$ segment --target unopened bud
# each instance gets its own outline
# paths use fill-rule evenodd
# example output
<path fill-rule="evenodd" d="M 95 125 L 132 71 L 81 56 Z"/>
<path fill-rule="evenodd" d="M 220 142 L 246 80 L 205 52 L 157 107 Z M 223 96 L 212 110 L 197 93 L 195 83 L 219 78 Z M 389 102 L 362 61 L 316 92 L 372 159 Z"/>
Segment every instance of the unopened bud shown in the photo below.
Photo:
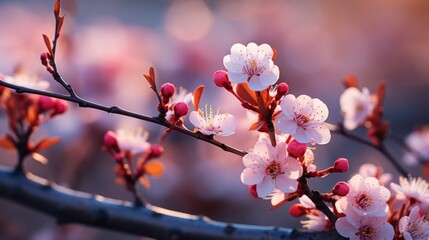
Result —
<path fill-rule="evenodd" d="M 343 158 L 338 158 L 334 163 L 334 171 L 337 172 L 347 172 L 349 167 L 349 164 L 347 159 Z"/>
<path fill-rule="evenodd" d="M 258 196 L 256 188 L 256 184 L 252 185 L 250 185 L 248 186 L 248 190 L 251 196 L 256 197 L 254 198 L 258 198 Z"/>
<path fill-rule="evenodd" d="M 123 160 L 123 156 L 119 153 L 118 153 L 114 155 L 114 160 L 119 163 L 121 163 Z"/>
<path fill-rule="evenodd" d="M 115 133 L 111 131 L 108 131 L 104 136 L 104 144 L 106 148 L 116 148 L 118 147 L 117 142 L 117 137 Z"/>
<path fill-rule="evenodd" d="M 184 102 L 179 102 L 175 104 L 174 105 L 173 109 L 174 113 L 174 118 L 177 120 L 183 116 L 184 116 L 188 113 L 189 109 L 189 105 Z"/>
<path fill-rule="evenodd" d="M 44 96 L 39 96 L 37 102 L 40 112 L 43 112 L 48 111 L 54 108 L 56 104 L 54 100 L 50 97 Z"/>
<path fill-rule="evenodd" d="M 56 101 L 55 102 L 54 113 L 55 115 L 64 113 L 65 112 L 68 110 L 68 106 L 67 102 L 66 102 L 62 100 L 58 100 Z"/>
<path fill-rule="evenodd" d="M 43 52 L 42 54 L 41 52 L 40 58 L 42 65 L 46 66 L 47 68 L 49 64 L 48 62 L 49 54 L 47 52 Z"/>
<path fill-rule="evenodd" d="M 160 93 L 163 98 L 168 100 L 169 99 L 174 95 L 175 91 L 175 86 L 173 84 L 169 83 L 164 83 L 162 86 L 161 84 Z"/>
<path fill-rule="evenodd" d="M 288 84 L 287 84 L 283 82 L 278 85 L 277 90 L 276 99 L 279 99 L 287 94 L 289 90 L 289 88 Z"/>
<path fill-rule="evenodd" d="M 304 156 L 305 153 L 307 149 L 307 145 L 304 143 L 300 143 L 295 140 L 292 140 L 288 145 L 287 150 L 290 156 L 295 157 L 293 158 L 298 158 Z"/>
<path fill-rule="evenodd" d="M 291 216 L 296 217 L 300 217 L 306 214 L 306 209 L 302 204 L 296 203 L 298 204 L 294 204 L 290 207 L 289 212 Z"/>
<path fill-rule="evenodd" d="M 162 146 L 154 144 L 152 144 L 150 150 L 150 157 L 152 158 L 156 158 L 162 155 L 164 151 L 164 148 Z"/>
<path fill-rule="evenodd" d="M 222 70 L 219 70 L 215 72 L 213 76 L 213 80 L 216 85 L 216 86 L 220 87 L 224 87 L 228 89 L 226 90 L 232 89 L 231 83 L 228 77 L 228 73 L 226 71 Z"/>
<path fill-rule="evenodd" d="M 349 192 L 350 189 L 349 188 L 348 184 L 344 182 L 338 182 L 334 187 L 332 190 L 332 193 L 339 196 L 346 196 Z"/>

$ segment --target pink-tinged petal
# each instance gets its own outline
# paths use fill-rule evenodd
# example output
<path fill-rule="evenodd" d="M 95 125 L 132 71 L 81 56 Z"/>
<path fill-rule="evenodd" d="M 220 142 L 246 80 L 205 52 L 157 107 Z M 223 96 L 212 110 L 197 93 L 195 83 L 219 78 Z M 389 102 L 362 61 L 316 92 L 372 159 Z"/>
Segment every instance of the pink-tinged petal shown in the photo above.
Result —
<path fill-rule="evenodd" d="M 237 122 L 235 117 L 233 115 L 229 114 L 222 114 L 220 117 L 223 119 L 222 122 L 220 129 L 222 132 L 223 133 L 219 135 L 226 136 L 228 136 L 235 133 L 235 130 L 237 126 Z"/>
<path fill-rule="evenodd" d="M 291 94 L 287 94 L 282 100 L 280 104 L 282 111 L 282 115 L 286 116 L 289 119 L 294 119 L 295 117 L 295 113 L 298 109 L 295 96 Z"/>
<path fill-rule="evenodd" d="M 271 46 L 267 44 L 263 44 L 259 46 L 258 47 L 258 51 L 257 60 L 261 61 L 262 62 L 270 62 L 268 61 L 272 60 L 273 55 L 273 51 Z"/>
<path fill-rule="evenodd" d="M 253 149 L 253 152 L 258 154 L 264 158 L 264 162 L 268 164 L 270 161 L 272 155 L 270 155 L 270 151 L 274 150 L 273 149 L 273 147 L 268 143 L 264 141 L 259 141 L 255 146 Z"/>
<path fill-rule="evenodd" d="M 307 134 L 309 133 L 302 128 L 301 127 L 297 127 L 297 129 L 295 133 L 294 134 L 290 133 L 295 139 L 297 141 L 300 143 L 308 143 L 312 141 L 312 138 Z"/>
<path fill-rule="evenodd" d="M 308 128 L 306 132 L 308 136 L 318 144 L 322 145 L 325 144 L 329 143 L 330 139 L 331 139 L 331 135 L 330 131 L 326 126 L 321 123 L 322 124 L 314 125 L 310 128 Z"/>
<path fill-rule="evenodd" d="M 230 51 L 231 51 L 232 60 L 238 62 L 243 66 L 247 58 L 247 48 L 243 44 L 237 43 L 232 46 Z"/>
<path fill-rule="evenodd" d="M 343 218 L 340 218 L 336 221 L 335 226 L 336 229 L 339 234 L 344 237 L 350 237 L 354 236 L 354 235 L 357 230 L 357 229 L 348 222 L 345 217 L 341 217 Z"/>
<path fill-rule="evenodd" d="M 278 66 L 274 65 L 271 71 L 265 71 L 261 74 L 260 78 L 263 80 L 263 84 L 267 86 L 269 86 L 275 84 L 279 78 L 279 70 Z"/>
<path fill-rule="evenodd" d="M 309 117 L 312 111 L 313 103 L 313 99 L 310 97 L 306 95 L 299 95 L 296 100 L 298 109 L 295 109 L 295 112 Z"/>
<path fill-rule="evenodd" d="M 266 160 L 263 159 L 263 157 L 256 153 L 247 153 L 243 158 L 243 165 L 244 163 L 245 167 L 248 167 L 252 165 L 262 165 L 266 163 Z"/>
<path fill-rule="evenodd" d="M 242 83 L 247 81 L 248 75 L 241 72 L 236 72 L 228 71 L 228 76 L 229 80 L 233 83 Z"/>
<path fill-rule="evenodd" d="M 275 157 L 279 160 L 283 160 L 286 159 L 288 155 L 287 148 L 287 144 L 284 142 L 283 141 L 279 142 L 277 138 L 277 145 L 275 149 L 275 155 L 278 157 Z"/>
<path fill-rule="evenodd" d="M 223 58 L 223 62 L 225 67 L 228 71 L 229 72 L 241 73 L 243 69 L 243 64 L 239 64 L 241 63 L 239 61 L 235 61 L 233 60 L 231 55 L 227 55 Z"/>
<path fill-rule="evenodd" d="M 289 174 L 286 174 L 287 177 L 291 179 L 295 179 L 295 180 L 302 176 L 303 170 L 301 164 L 295 159 L 291 157 L 288 157 L 287 159 L 288 163 L 283 170 L 285 173 L 289 172 Z"/>
<path fill-rule="evenodd" d="M 410 221 L 409 222 L 409 218 L 408 216 L 404 216 L 399 220 L 398 229 L 399 227 L 399 232 L 402 233 L 406 230 L 407 226 L 408 225 Z"/>
<path fill-rule="evenodd" d="M 345 113 L 350 111 L 350 106 L 354 106 L 356 102 L 356 100 L 360 98 L 361 94 L 359 90 L 358 89 L 354 87 L 350 87 L 345 90 L 340 97 L 340 103 L 341 111 Z"/>
<path fill-rule="evenodd" d="M 254 91 L 261 91 L 266 89 L 267 87 L 268 89 L 269 84 L 266 83 L 264 78 L 262 78 L 262 76 L 253 75 L 250 79 L 248 83 L 249 88 Z"/>
<path fill-rule="evenodd" d="M 265 177 L 261 182 L 257 184 L 256 188 L 258 195 L 258 197 L 265 197 L 272 193 L 275 187 L 275 185 L 274 180 L 270 177 Z"/>
<path fill-rule="evenodd" d="M 299 198 L 299 202 L 304 206 L 308 208 L 313 208 L 317 207 L 315 205 L 312 201 L 307 195 L 303 195 L 303 196 Z"/>
<path fill-rule="evenodd" d="M 359 126 L 360 123 L 356 122 L 354 119 L 346 118 L 344 120 L 344 126 L 346 129 L 351 131 L 355 129 Z"/>
<path fill-rule="evenodd" d="M 356 192 L 360 192 L 364 186 L 364 179 L 361 175 L 357 174 L 358 175 L 354 175 L 349 181 L 349 187 L 355 191 Z"/>
<path fill-rule="evenodd" d="M 200 129 L 198 128 L 202 128 L 202 126 L 200 122 L 200 117 L 201 119 L 200 113 L 199 115 L 198 111 L 192 111 L 189 116 L 189 118 L 190 122 L 195 126 L 193 127 Z"/>
<path fill-rule="evenodd" d="M 335 206 L 338 212 L 339 211 L 341 213 L 346 212 L 348 209 L 348 205 L 347 198 L 345 197 L 344 197 L 340 198 L 340 199 L 336 201 Z"/>
<path fill-rule="evenodd" d="M 315 121 L 322 122 L 326 120 L 329 114 L 329 110 L 326 104 L 321 101 L 320 99 L 314 98 L 313 100 L 312 113 L 311 115 Z"/>
<path fill-rule="evenodd" d="M 420 213 L 420 209 L 419 206 L 414 206 L 411 210 L 409 216 L 410 219 L 408 219 L 412 222 L 415 222 L 420 216 L 419 211 Z"/>
<path fill-rule="evenodd" d="M 250 185 L 262 183 L 260 182 L 263 181 L 264 176 L 265 176 L 263 172 L 261 172 L 255 167 L 254 166 L 256 165 L 252 165 L 251 167 L 244 169 L 242 173 L 241 174 L 241 180 L 243 184 Z"/>
<path fill-rule="evenodd" d="M 294 135 L 299 127 L 298 126 L 295 120 L 288 118 L 282 115 L 281 114 L 278 118 L 278 129 L 283 132 L 292 135 Z"/>
<path fill-rule="evenodd" d="M 290 193 L 296 191 L 298 183 L 297 180 L 288 178 L 288 177 L 282 174 L 276 177 L 276 187 L 283 192 L 288 193 Z"/>
<path fill-rule="evenodd" d="M 258 54 L 258 45 L 255 43 L 252 42 L 247 45 L 247 57 L 251 59 L 256 59 L 256 58 Z"/>
<path fill-rule="evenodd" d="M 394 229 L 392 225 L 386 222 L 385 222 L 380 225 L 378 225 L 378 233 L 375 237 L 375 239 L 378 239 L 389 240 L 393 239 L 394 235 Z"/>
<path fill-rule="evenodd" d="M 413 237 L 409 234 L 411 233 L 405 232 L 403 235 L 404 239 L 407 240 L 414 240 Z"/>
<path fill-rule="evenodd" d="M 284 193 L 277 190 L 275 190 L 271 198 L 271 202 L 272 206 L 274 206 L 281 202 L 285 199 L 285 195 Z"/>

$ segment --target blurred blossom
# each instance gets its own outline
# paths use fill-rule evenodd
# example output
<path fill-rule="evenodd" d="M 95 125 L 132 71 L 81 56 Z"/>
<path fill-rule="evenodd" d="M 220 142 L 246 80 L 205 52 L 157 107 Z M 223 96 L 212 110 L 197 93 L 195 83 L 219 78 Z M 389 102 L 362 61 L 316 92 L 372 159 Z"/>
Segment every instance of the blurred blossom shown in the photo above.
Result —
<path fill-rule="evenodd" d="M 420 161 L 429 161 L 429 126 L 425 126 L 417 129 L 411 133 L 406 137 L 405 142 L 407 145 L 411 150 L 411 152 L 407 152 L 404 157 L 404 161 L 409 165 L 413 165 L 413 166 L 417 165 Z"/>

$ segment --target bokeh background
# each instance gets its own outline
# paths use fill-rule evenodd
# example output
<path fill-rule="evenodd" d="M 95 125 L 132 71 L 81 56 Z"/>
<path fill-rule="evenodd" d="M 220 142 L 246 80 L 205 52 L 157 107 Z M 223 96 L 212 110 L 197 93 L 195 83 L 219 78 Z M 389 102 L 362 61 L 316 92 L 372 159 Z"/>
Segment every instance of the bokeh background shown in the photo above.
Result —
<path fill-rule="evenodd" d="M 245 112 L 231 95 L 213 85 L 211 77 L 215 70 L 224 69 L 222 60 L 234 43 L 268 43 L 278 51 L 276 62 L 280 69 L 280 80 L 289 84 L 291 93 L 296 95 L 305 94 L 319 98 L 327 104 L 330 110 L 329 123 L 341 122 L 338 99 L 344 88 L 341 82 L 347 74 L 355 74 L 361 86 L 366 86 L 373 92 L 381 79 L 387 83 L 385 114 L 395 134 L 402 138 L 420 124 L 429 123 L 429 1 L 386 0 L 368 1 L 282 1 L 230 0 L 210 1 L 195 0 L 175 1 L 63 0 L 63 10 L 66 16 L 57 56 L 60 72 L 82 97 L 106 105 L 116 105 L 143 114 L 156 115 L 156 101 L 142 75 L 151 65 L 155 67 L 159 84 L 170 81 L 191 91 L 203 83 L 207 87 L 201 103 L 220 107 L 222 112 L 232 112 L 241 120 L 236 135 L 217 139 L 247 151 L 256 143 L 257 135 L 247 131 L 249 125 Z M 153 180 L 151 189 L 139 189 L 144 197 L 154 205 L 198 215 L 204 215 L 219 221 L 288 227 L 299 227 L 299 220 L 289 217 L 287 205 L 275 210 L 269 210 L 270 202 L 252 198 L 239 178 L 243 166 L 240 158 L 207 144 L 173 132 L 163 144 L 166 150 L 162 160 L 166 166 L 165 175 Z M 71 188 L 118 199 L 131 200 L 130 194 L 121 186 L 115 184 L 114 163 L 101 148 L 104 132 L 123 126 L 142 126 L 151 133 L 150 141 L 158 144 L 163 129 L 155 125 L 72 105 L 67 113 L 40 128 L 34 139 L 49 135 L 62 137 L 61 143 L 43 153 L 50 161 L 45 167 L 29 159 L 25 167 L 33 173 Z M 17 66 L 50 81 L 52 91 L 63 92 L 44 70 L 38 57 L 45 49 L 41 34 L 53 35 L 54 23 L 52 8 L 53 1 L 0 0 L 0 72 L 11 76 Z M 76 225 L 57 226 L 55 220 L 14 203 L 0 199 L 0 239 L 140 239 L 135 236 Z M 311 188 L 329 191 L 338 179 L 347 181 L 363 162 L 378 163 L 397 180 L 397 174 L 383 156 L 373 150 L 334 134 L 330 144 L 316 148 L 316 163 L 320 169 L 331 165 L 337 157 L 347 157 L 351 164 L 350 173 L 310 181 Z M 15 155 L 0 150 L 0 165 L 14 166 Z M 5 115 L 0 113 L 0 135 L 7 133 Z M 395 143 L 389 142 L 398 161 L 404 153 Z M 415 175 L 420 175 L 419 168 L 408 168 Z M 192 127 L 186 118 L 185 125 Z"/>

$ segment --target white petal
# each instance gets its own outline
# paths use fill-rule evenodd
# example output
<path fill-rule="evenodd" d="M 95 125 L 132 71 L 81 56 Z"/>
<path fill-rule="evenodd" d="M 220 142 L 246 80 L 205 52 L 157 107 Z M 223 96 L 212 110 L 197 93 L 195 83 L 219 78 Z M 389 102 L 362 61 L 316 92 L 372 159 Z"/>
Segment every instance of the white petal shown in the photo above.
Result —
<path fill-rule="evenodd" d="M 312 137 L 309 136 L 307 132 L 303 128 L 299 127 L 297 127 L 296 132 L 294 134 L 290 133 L 293 137 L 297 141 L 301 143 L 308 143 L 312 141 Z"/>
<path fill-rule="evenodd" d="M 312 112 L 311 116 L 313 117 L 313 120 L 317 121 L 322 122 L 326 120 L 329 114 L 329 110 L 326 104 L 321 101 L 320 99 L 314 98 L 313 101 Z"/>
<path fill-rule="evenodd" d="M 273 50 L 271 46 L 267 44 L 263 44 L 259 46 L 258 47 L 258 55 L 257 57 L 258 61 L 265 62 L 269 62 L 270 60 L 272 61 L 273 54 Z"/>
<path fill-rule="evenodd" d="M 222 134 L 219 135 L 226 136 L 230 135 L 234 133 L 237 126 L 237 122 L 235 117 L 233 115 L 229 114 L 222 114 L 218 117 L 222 119 L 221 123 L 220 130 L 222 130 Z"/>
<path fill-rule="evenodd" d="M 278 66 L 274 65 L 272 69 L 269 71 L 265 70 L 261 75 L 260 77 L 264 83 L 265 85 L 269 86 L 275 84 L 279 78 L 279 70 Z"/>
<path fill-rule="evenodd" d="M 266 89 L 266 88 L 270 85 L 266 83 L 264 78 L 261 77 L 263 76 L 259 76 L 253 75 L 250 79 L 248 83 L 249 88 L 254 91 L 261 91 Z"/>
<path fill-rule="evenodd" d="M 289 118 L 284 116 L 285 115 L 280 115 L 278 118 L 278 129 L 283 132 L 292 135 L 294 135 L 299 127 L 298 126 L 295 120 Z"/>
<path fill-rule="evenodd" d="M 261 182 L 265 176 L 263 172 L 259 171 L 255 165 L 253 165 L 248 168 L 244 169 L 242 173 L 241 174 L 241 180 L 244 184 L 249 185 L 257 184 Z"/>
<path fill-rule="evenodd" d="M 258 45 L 252 42 L 247 45 L 247 57 L 252 59 L 256 59 L 256 58 L 258 54 Z"/>
<path fill-rule="evenodd" d="M 296 105 L 297 109 L 295 109 L 295 112 L 309 117 L 312 111 L 313 103 L 313 99 L 310 97 L 306 95 L 299 95 L 296 100 L 297 104 Z"/>
<path fill-rule="evenodd" d="M 258 197 L 265 197 L 272 193 L 275 187 L 275 185 L 274 180 L 270 177 L 266 177 L 261 181 L 263 182 L 258 183 L 256 187 L 256 190 L 258 194 Z"/>
<path fill-rule="evenodd" d="M 288 178 L 288 177 L 283 174 L 276 176 L 276 187 L 283 192 L 288 193 L 290 193 L 296 191 L 298 183 L 297 180 Z"/>
<path fill-rule="evenodd" d="M 281 170 L 288 172 L 287 177 L 293 179 L 297 179 L 302 176 L 303 170 L 301 165 L 295 158 L 289 157 L 286 159 L 288 160 L 288 164 L 284 167 L 286 168 Z"/>
<path fill-rule="evenodd" d="M 290 94 L 287 94 L 282 100 L 280 104 L 283 116 L 284 115 L 290 119 L 294 119 L 295 117 L 295 113 L 297 112 L 296 99 L 294 95 Z"/>
<path fill-rule="evenodd" d="M 409 221 L 409 217 L 407 216 L 403 216 L 400 220 L 398 226 L 400 234 L 401 233 L 403 233 L 406 229 L 408 225 Z"/>
<path fill-rule="evenodd" d="M 317 127 L 311 129 L 307 129 L 307 136 L 311 137 L 317 144 L 322 144 L 320 145 L 326 144 L 330 141 L 331 137 L 331 135 L 330 130 L 324 125 L 322 124 Z"/>
<path fill-rule="evenodd" d="M 244 163 L 245 167 L 248 167 L 252 165 L 260 165 L 265 166 L 265 161 L 259 154 L 255 153 L 247 153 L 243 158 L 243 165 Z"/>
<path fill-rule="evenodd" d="M 200 119 L 201 117 L 199 113 L 197 112 L 199 111 L 192 111 L 189 116 L 190 123 L 191 122 L 194 126 L 194 127 L 199 129 L 203 127 L 201 125 L 200 123 Z"/>
<path fill-rule="evenodd" d="M 241 72 L 236 72 L 228 71 L 228 76 L 229 80 L 233 83 L 242 83 L 247 81 L 248 75 Z"/>
<path fill-rule="evenodd" d="M 346 219 L 347 218 L 343 217 L 337 220 L 335 224 L 335 227 L 338 233 L 344 237 L 352 237 L 355 233 L 357 229 L 350 224 Z"/>

